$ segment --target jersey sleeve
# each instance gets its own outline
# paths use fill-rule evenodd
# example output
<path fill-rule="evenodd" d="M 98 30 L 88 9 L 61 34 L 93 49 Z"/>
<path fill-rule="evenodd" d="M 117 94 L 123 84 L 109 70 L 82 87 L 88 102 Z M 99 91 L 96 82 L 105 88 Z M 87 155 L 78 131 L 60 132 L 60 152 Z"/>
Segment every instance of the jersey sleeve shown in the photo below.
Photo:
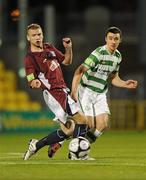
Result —
<path fill-rule="evenodd" d="M 37 74 L 36 73 L 35 68 L 32 62 L 31 57 L 27 56 L 25 56 L 24 60 L 24 64 L 26 76 L 28 83 L 31 83 L 31 81 L 37 78 Z"/>
<path fill-rule="evenodd" d="M 85 60 L 83 63 L 83 65 L 87 67 L 88 68 L 92 68 L 96 66 L 99 62 L 99 52 L 98 54 L 97 50 L 94 50 Z"/>
<path fill-rule="evenodd" d="M 120 67 L 120 64 L 117 64 L 115 71 L 118 72 Z"/>
<path fill-rule="evenodd" d="M 119 55 L 119 59 L 116 66 L 115 71 L 114 69 L 113 74 L 117 74 L 115 73 L 119 72 L 120 66 L 120 62 L 121 64 L 122 58 L 121 53 L 119 53 L 118 57 Z"/>

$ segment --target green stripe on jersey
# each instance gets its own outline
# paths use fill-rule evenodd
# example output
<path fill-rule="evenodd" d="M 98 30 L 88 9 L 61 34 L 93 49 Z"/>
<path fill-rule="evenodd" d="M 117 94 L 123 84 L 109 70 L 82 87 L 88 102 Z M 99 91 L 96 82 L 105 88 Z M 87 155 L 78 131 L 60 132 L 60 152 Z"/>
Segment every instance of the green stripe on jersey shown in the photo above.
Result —
<path fill-rule="evenodd" d="M 103 93 L 107 89 L 108 79 L 110 74 L 118 72 L 119 68 L 119 65 L 121 61 L 121 55 L 119 51 L 117 50 L 112 54 L 110 54 L 107 50 L 105 45 L 94 50 L 90 55 L 84 62 L 83 64 L 88 68 L 89 68 L 87 72 L 83 74 L 81 81 L 81 84 L 89 88 L 94 91 L 98 92 L 99 93 Z"/>
<path fill-rule="evenodd" d="M 100 83 L 104 85 L 106 84 L 106 81 L 97 77 L 93 76 L 90 76 L 87 71 L 84 75 L 86 76 L 88 80 L 90 80 Z"/>
<path fill-rule="evenodd" d="M 113 62 L 111 61 L 107 61 L 109 60 L 105 61 L 107 60 L 101 60 L 100 63 L 101 64 L 112 66 L 113 64 Z"/>
<path fill-rule="evenodd" d="M 81 80 L 80 84 L 84 87 L 86 87 L 95 92 L 100 93 L 98 94 L 105 92 L 107 88 L 105 85 L 105 87 L 102 91 L 100 88 L 90 85 L 85 85 L 82 80 Z"/>

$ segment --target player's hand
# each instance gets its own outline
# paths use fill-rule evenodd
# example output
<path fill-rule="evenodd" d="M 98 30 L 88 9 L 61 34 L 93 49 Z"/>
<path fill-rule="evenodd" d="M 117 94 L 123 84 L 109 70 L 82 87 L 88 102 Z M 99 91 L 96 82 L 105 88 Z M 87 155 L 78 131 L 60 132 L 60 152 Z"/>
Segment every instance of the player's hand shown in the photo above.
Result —
<path fill-rule="evenodd" d="M 30 85 L 32 88 L 40 88 L 41 87 L 41 83 L 40 80 L 36 79 L 32 81 Z"/>
<path fill-rule="evenodd" d="M 126 83 L 126 87 L 130 89 L 135 89 L 137 87 L 138 83 L 137 81 L 133 80 L 127 80 Z"/>
<path fill-rule="evenodd" d="M 72 46 L 72 42 L 70 38 L 66 37 L 62 39 L 63 43 L 63 46 L 66 48 L 71 48 Z"/>

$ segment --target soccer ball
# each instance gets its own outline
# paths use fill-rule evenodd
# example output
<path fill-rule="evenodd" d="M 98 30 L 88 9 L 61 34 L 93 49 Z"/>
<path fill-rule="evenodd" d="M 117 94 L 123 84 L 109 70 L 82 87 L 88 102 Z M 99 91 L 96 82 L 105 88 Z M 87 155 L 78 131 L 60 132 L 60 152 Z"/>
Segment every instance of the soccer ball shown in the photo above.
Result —
<path fill-rule="evenodd" d="M 82 137 L 79 137 L 75 138 L 72 140 L 71 141 L 69 144 L 69 155 L 71 160 L 78 160 L 76 159 L 80 160 L 83 160 L 87 158 L 89 154 L 90 150 L 90 144 L 88 140 L 86 138 Z"/>

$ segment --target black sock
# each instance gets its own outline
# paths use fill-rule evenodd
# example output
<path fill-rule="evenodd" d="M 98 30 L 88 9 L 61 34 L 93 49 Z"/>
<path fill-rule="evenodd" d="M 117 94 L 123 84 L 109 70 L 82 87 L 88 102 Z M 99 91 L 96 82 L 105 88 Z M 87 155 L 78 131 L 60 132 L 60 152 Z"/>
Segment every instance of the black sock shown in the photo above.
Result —
<path fill-rule="evenodd" d="M 87 132 L 87 125 L 85 124 L 75 124 L 75 126 L 73 134 L 73 138 L 79 137 L 80 136 L 85 137 L 85 136 Z"/>
<path fill-rule="evenodd" d="M 39 140 L 36 144 L 37 151 L 43 147 L 47 145 L 53 144 L 64 140 L 65 139 L 69 138 L 68 137 L 61 129 L 59 129 L 53 132 L 47 136 Z"/>
<path fill-rule="evenodd" d="M 94 143 L 95 142 L 97 138 L 94 134 L 93 132 L 89 131 L 87 132 L 85 137 L 89 140 L 90 143 Z"/>

